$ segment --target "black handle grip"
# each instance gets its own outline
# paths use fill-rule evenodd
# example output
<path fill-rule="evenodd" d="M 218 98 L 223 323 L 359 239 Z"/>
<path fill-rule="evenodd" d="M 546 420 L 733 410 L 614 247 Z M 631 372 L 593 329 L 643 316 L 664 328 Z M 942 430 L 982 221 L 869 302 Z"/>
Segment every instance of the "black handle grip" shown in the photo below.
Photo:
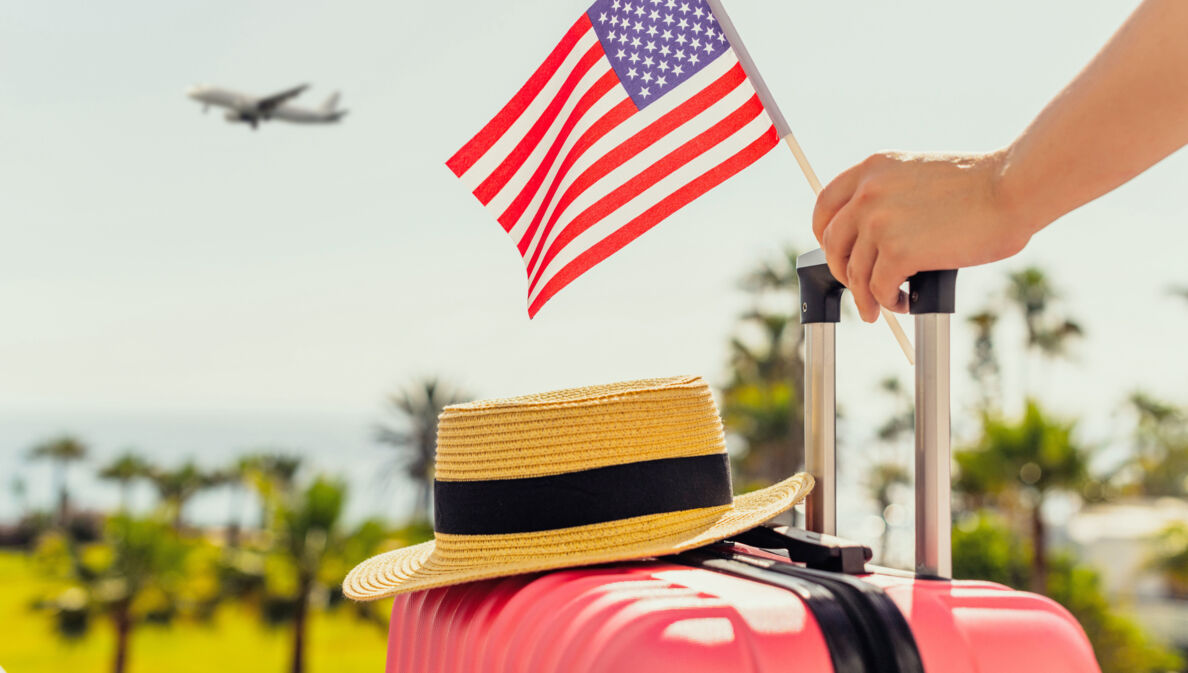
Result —
<path fill-rule="evenodd" d="M 950 314 L 955 313 L 955 290 L 957 273 L 957 269 L 920 272 L 909 278 L 909 313 L 914 314 L 945 313 Z"/>
<path fill-rule="evenodd" d="M 786 527 L 759 526 L 730 537 L 728 540 L 764 549 L 780 549 L 788 552 L 790 560 L 805 563 L 806 567 L 850 574 L 862 574 L 866 572 L 865 565 L 873 556 L 871 549 L 865 545 L 828 535 Z"/>
<path fill-rule="evenodd" d="M 797 257 L 797 267 L 801 304 L 801 324 L 820 323 L 838 323 L 840 319 L 840 300 L 845 287 L 833 277 L 825 261 L 823 250 L 817 249 Z"/>

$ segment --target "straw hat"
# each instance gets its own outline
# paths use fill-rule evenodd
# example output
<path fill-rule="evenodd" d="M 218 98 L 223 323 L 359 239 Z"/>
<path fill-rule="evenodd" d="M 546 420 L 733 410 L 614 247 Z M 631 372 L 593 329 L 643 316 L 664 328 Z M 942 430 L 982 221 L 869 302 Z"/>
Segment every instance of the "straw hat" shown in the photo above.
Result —
<path fill-rule="evenodd" d="M 435 540 L 374 556 L 352 570 L 343 583 L 344 595 L 356 600 L 371 600 L 412 591 L 522 573 L 659 556 L 708 544 L 747 530 L 792 507 L 806 496 L 814 481 L 803 473 L 766 488 L 733 498 L 722 425 L 708 385 L 699 376 L 636 381 L 450 406 L 439 417 L 435 480 Z"/>

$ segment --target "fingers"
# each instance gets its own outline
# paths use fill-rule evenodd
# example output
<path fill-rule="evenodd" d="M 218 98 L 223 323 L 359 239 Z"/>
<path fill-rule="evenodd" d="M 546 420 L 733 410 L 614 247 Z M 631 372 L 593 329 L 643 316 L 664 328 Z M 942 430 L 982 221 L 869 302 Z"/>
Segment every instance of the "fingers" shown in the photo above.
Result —
<path fill-rule="evenodd" d="M 836 279 L 844 285 L 849 286 L 847 267 L 855 241 L 858 235 L 858 213 L 855 204 L 849 203 L 834 216 L 821 236 L 821 246 L 825 253 L 827 263 L 831 272 Z"/>
<path fill-rule="evenodd" d="M 871 291 L 870 282 L 871 277 L 878 253 L 877 246 L 871 236 L 864 236 L 856 242 L 851 253 L 847 267 L 847 274 L 849 281 L 847 285 L 853 297 L 862 319 L 866 322 L 874 322 L 879 316 L 879 305 Z"/>
<path fill-rule="evenodd" d="M 908 308 L 908 295 L 900 289 L 909 276 L 896 263 L 892 256 L 881 250 L 877 257 L 871 274 L 870 291 L 877 303 L 895 312 L 906 313 Z"/>
<path fill-rule="evenodd" d="M 824 247 L 823 235 L 830 222 L 850 200 L 860 180 L 864 164 L 858 164 L 840 174 L 821 191 L 817 198 L 813 215 L 813 231 L 819 243 Z"/>

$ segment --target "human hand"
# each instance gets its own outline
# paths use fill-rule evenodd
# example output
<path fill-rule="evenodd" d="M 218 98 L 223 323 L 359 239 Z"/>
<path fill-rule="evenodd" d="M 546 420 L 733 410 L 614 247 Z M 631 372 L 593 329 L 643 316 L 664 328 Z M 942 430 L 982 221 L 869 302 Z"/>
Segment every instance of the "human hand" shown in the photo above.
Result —
<path fill-rule="evenodd" d="M 813 230 L 825 253 L 830 270 L 837 279 L 849 288 L 863 320 L 870 323 L 877 319 L 880 305 L 899 312 L 907 311 L 907 296 L 899 289 L 908 277 L 920 271 L 966 267 L 1004 259 L 1020 251 L 1039 227 L 1023 214 L 1003 188 L 1001 177 L 1005 153 L 953 155 L 892 153 L 875 154 L 839 175 L 819 194 L 813 216 Z"/>

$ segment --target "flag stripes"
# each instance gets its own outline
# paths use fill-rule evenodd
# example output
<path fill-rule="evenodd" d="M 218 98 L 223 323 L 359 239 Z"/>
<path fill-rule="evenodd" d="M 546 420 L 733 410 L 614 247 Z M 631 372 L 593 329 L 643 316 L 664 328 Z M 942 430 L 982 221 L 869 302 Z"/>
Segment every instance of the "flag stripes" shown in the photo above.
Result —
<path fill-rule="evenodd" d="M 528 312 L 531 317 L 563 287 L 682 207 L 759 158 L 779 142 L 772 123 L 728 43 L 700 61 L 695 51 L 689 61 L 672 61 L 675 86 L 664 89 L 669 62 L 637 79 L 638 50 L 647 57 L 638 68 L 660 66 L 644 49 L 618 48 L 613 34 L 601 36 L 591 22 L 592 13 L 582 15 L 528 81 L 491 121 L 446 163 L 510 234 L 523 258 L 528 278 Z M 710 54 L 711 20 L 706 19 L 706 54 Z"/>

